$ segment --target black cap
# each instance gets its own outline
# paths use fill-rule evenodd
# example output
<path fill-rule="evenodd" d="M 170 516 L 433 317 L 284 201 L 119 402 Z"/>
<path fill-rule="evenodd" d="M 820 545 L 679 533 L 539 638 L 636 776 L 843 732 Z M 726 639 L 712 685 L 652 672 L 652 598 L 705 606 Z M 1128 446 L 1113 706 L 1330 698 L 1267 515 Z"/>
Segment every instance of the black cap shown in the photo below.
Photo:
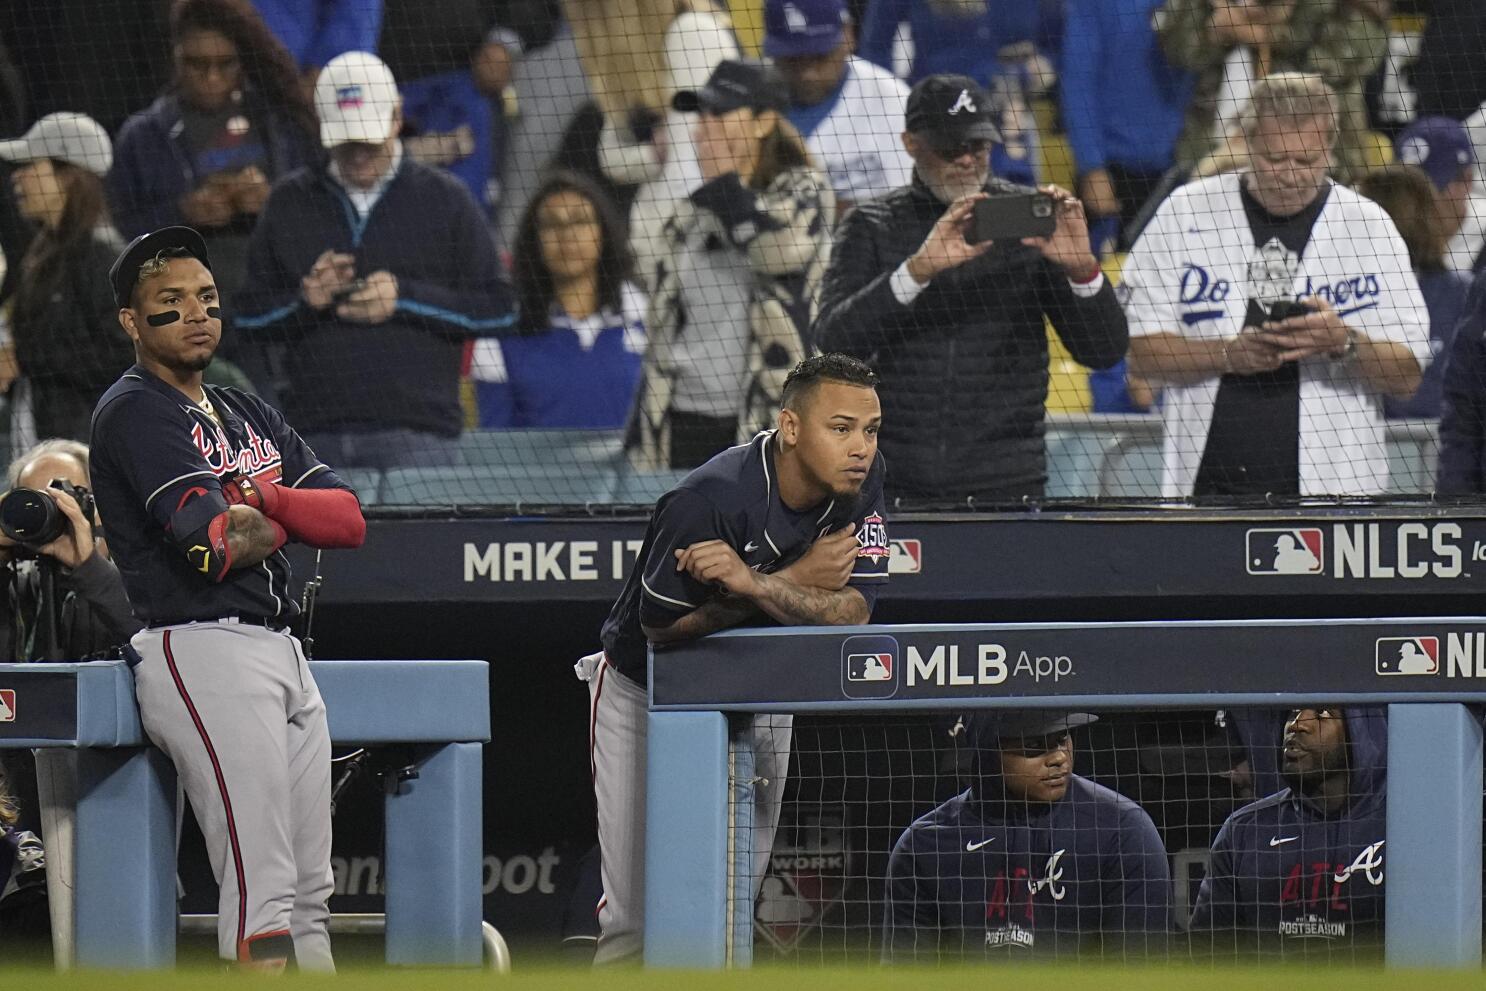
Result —
<path fill-rule="evenodd" d="M 788 107 L 788 91 L 783 79 L 770 64 L 757 60 L 725 60 L 719 63 L 701 90 L 677 92 L 672 101 L 673 108 L 682 112 L 705 111 L 714 114 L 721 114 L 744 108 L 759 110 L 771 109 L 781 111 Z"/>
<path fill-rule="evenodd" d="M 1071 712 L 1065 710 L 1029 709 L 1009 710 L 977 711 L 966 720 L 969 741 L 973 746 L 983 749 L 995 749 L 998 740 L 1019 738 L 1032 739 L 1049 736 L 1098 721 L 1098 716 L 1089 713 Z"/>
<path fill-rule="evenodd" d="M 907 131 L 957 141 L 981 139 L 999 141 L 1000 135 L 992 117 L 990 96 L 970 77 L 956 74 L 934 74 L 921 79 L 911 90 L 906 106 L 905 125 Z"/>
<path fill-rule="evenodd" d="M 132 294 L 138 280 L 139 270 L 145 262 L 167 249 L 183 249 L 210 271 L 211 266 L 204 239 L 195 229 L 183 226 L 172 226 L 138 236 L 127 246 L 109 269 L 109 278 L 117 305 L 120 309 L 130 307 Z"/>

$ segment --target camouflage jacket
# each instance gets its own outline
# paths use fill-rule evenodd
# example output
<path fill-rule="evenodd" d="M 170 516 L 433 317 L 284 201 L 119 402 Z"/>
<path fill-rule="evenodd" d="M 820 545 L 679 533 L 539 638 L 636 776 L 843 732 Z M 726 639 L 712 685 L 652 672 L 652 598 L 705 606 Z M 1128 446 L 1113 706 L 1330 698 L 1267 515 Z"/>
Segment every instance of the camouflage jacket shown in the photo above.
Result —
<path fill-rule="evenodd" d="M 1338 93 L 1341 117 L 1335 174 L 1343 182 L 1351 182 L 1364 167 L 1367 121 L 1363 95 L 1364 79 L 1380 66 L 1388 46 L 1388 29 L 1377 0 L 1296 0 L 1289 20 L 1277 30 L 1272 47 L 1273 71 L 1298 70 L 1319 73 Z M 1176 155 L 1179 166 L 1192 167 L 1214 149 L 1213 127 L 1217 100 L 1223 80 L 1224 64 L 1233 47 L 1214 38 L 1209 26 L 1216 0 L 1168 0 L 1154 20 L 1162 48 L 1172 64 L 1198 73 L 1198 80 Z"/>

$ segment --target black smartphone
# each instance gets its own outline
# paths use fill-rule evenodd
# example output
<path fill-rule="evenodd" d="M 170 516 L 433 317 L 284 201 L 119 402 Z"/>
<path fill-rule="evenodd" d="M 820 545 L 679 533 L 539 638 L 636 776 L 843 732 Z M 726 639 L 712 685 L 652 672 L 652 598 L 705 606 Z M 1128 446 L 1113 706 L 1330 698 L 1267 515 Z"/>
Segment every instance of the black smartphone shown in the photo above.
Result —
<path fill-rule="evenodd" d="M 975 203 L 969 231 L 965 240 L 973 244 L 985 241 L 1016 240 L 1027 237 L 1050 237 L 1057 228 L 1057 204 L 1051 195 L 1040 192 L 1029 193 L 993 196 Z"/>
<path fill-rule="evenodd" d="M 352 282 L 335 291 L 331 297 L 332 305 L 339 305 L 344 302 L 351 296 L 360 291 L 364 288 L 365 284 L 364 280 L 357 279 Z"/>
<path fill-rule="evenodd" d="M 1279 322 L 1293 317 L 1304 316 L 1313 312 L 1312 308 L 1296 300 L 1281 300 L 1269 304 L 1265 319 L 1270 322 Z"/>

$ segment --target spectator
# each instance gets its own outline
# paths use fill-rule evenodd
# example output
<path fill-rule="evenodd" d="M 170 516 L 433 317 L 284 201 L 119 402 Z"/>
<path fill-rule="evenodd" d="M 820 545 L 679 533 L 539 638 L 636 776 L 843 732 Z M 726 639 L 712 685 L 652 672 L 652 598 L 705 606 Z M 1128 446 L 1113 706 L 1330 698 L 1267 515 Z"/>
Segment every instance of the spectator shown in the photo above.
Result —
<path fill-rule="evenodd" d="M 521 334 L 476 342 L 472 368 L 482 428 L 530 427 L 615 429 L 623 426 L 633 403 L 645 346 L 644 297 L 628 279 L 631 263 L 618 213 L 592 180 L 572 173 L 558 173 L 543 184 L 520 226 L 514 253 L 514 283 L 521 316 Z"/>
<path fill-rule="evenodd" d="M 24 961 L 33 965 L 40 964 L 46 953 L 50 931 L 47 927 L 46 896 L 46 857 L 40 841 L 32 832 L 18 828 L 18 804 L 8 784 L 4 767 L 0 765 L 0 963 L 11 965 Z"/>
<path fill-rule="evenodd" d="M 1030 99 L 1052 83 L 1051 65 L 1037 52 L 1044 14 L 1040 0 L 870 0 L 864 17 L 860 50 L 863 57 L 891 72 L 895 45 L 902 25 L 907 24 L 911 33 L 913 56 L 907 79 L 912 85 L 933 74 L 961 74 L 971 77 L 988 91 L 1000 135 L 991 160 L 992 174 L 1028 185 L 1036 180 L 1037 136 L 1030 110 Z"/>
<path fill-rule="evenodd" d="M 1320 940 L 1330 953 L 1341 944 L 1357 950 L 1380 936 L 1383 924 L 1386 769 L 1386 715 L 1378 708 L 1317 707 L 1294 710 L 1285 724 L 1282 738 L 1268 743 L 1281 749 L 1280 769 L 1287 788 L 1233 812 L 1214 840 L 1210 865 L 1199 892 L 1190 927 L 1193 932 L 1215 932 L 1225 950 L 1254 939 L 1260 948 L 1300 953 Z"/>
<path fill-rule="evenodd" d="M 1160 49 L 1151 20 L 1164 0 L 1069 0 L 1060 67 L 1062 115 L 1075 161 L 1080 196 L 1089 215 L 1097 252 L 1129 249 L 1122 232 L 1175 163 L 1175 152 L 1193 82 L 1190 73 L 1171 66 Z"/>
<path fill-rule="evenodd" d="M 676 94 L 676 110 L 701 113 L 694 132 L 702 186 L 675 203 L 663 230 L 663 253 L 643 260 L 652 293 L 646 326 L 651 340 L 629 441 L 632 459 L 640 467 L 692 468 L 767 427 L 789 370 L 803 357 L 805 326 L 829 251 L 835 201 L 827 179 L 814 168 L 802 140 L 783 116 L 788 94 L 778 73 L 758 61 L 722 61 L 703 88 Z"/>
<path fill-rule="evenodd" d="M 1387 49 L 1386 0 L 1168 0 L 1155 19 L 1159 38 L 1170 63 L 1199 74 L 1177 153 L 1178 165 L 1190 169 L 1202 165 L 1202 175 L 1227 170 L 1229 163 L 1243 164 L 1242 130 L 1235 127 L 1255 83 L 1274 71 L 1297 70 L 1319 74 L 1335 92 L 1338 105 L 1338 135 L 1332 167 L 1337 180 L 1348 183 L 1358 178 L 1366 165 L 1367 121 L 1362 82 L 1380 65 Z"/>
<path fill-rule="evenodd" d="M 1431 0 L 1418 53 L 1409 71 L 1417 96 L 1417 111 L 1421 116 L 1440 115 L 1462 120 L 1474 113 L 1486 99 L 1486 64 L 1480 56 L 1486 48 L 1486 7 L 1477 0 Z"/>
<path fill-rule="evenodd" d="M 245 279 L 247 239 L 273 184 L 314 156 L 315 115 L 297 84 L 293 62 L 246 0 L 174 0 L 170 22 L 174 77 L 171 86 L 146 109 L 130 118 L 119 134 L 117 162 L 109 177 L 109 194 L 121 232 L 131 238 L 160 227 L 186 224 L 201 230 L 209 243 L 222 296 L 230 305 Z"/>
<path fill-rule="evenodd" d="M 1391 418 L 1440 418 L 1441 380 L 1444 368 L 1443 356 L 1447 351 L 1464 309 L 1472 277 L 1446 269 L 1443 255 L 1448 232 L 1443 227 L 1441 213 L 1448 209 L 1431 178 L 1419 166 L 1397 163 L 1371 171 L 1357 184 L 1357 192 L 1379 204 L 1387 212 L 1403 240 L 1427 308 L 1430 336 L 1431 363 L 1424 371 L 1421 384 L 1413 396 L 1405 400 L 1384 397 L 1384 413 Z"/>
<path fill-rule="evenodd" d="M 812 157 L 828 175 L 836 196 L 838 216 L 853 203 L 884 194 L 909 182 L 912 164 L 901 146 L 897 131 L 906 103 L 909 88 L 885 69 L 851 54 L 856 42 L 844 0 L 767 0 L 764 11 L 764 54 L 773 60 L 789 89 L 791 103 L 785 116 L 805 140 Z"/>
<path fill-rule="evenodd" d="M 319 69 L 347 52 L 376 52 L 383 11 L 383 0 L 252 0 L 265 23 L 291 55 L 308 84 L 312 85 Z"/>
<path fill-rule="evenodd" d="M 1456 120 L 1444 117 L 1421 117 L 1412 122 L 1400 132 L 1395 140 L 1395 160 L 1423 169 L 1435 189 L 1435 203 L 1429 212 L 1433 218 L 1431 226 L 1443 235 L 1445 245 L 1442 264 L 1454 272 L 1471 273 L 1476 255 L 1468 250 L 1458 250 L 1463 242 L 1461 235 L 1467 219 L 1476 207 L 1476 155 L 1468 129 Z"/>
<path fill-rule="evenodd" d="M 1440 449 L 1437 488 L 1441 494 L 1486 494 L 1486 279 L 1476 279 L 1468 296 L 1464 314 L 1451 343 L 1442 378 L 1442 406 L 1440 430 Z"/>
<path fill-rule="evenodd" d="M 130 365 L 130 344 L 117 325 L 113 300 L 97 273 L 106 269 L 123 242 L 108 222 L 102 179 L 113 158 L 107 133 L 94 120 L 78 114 L 58 113 L 42 118 L 21 138 L 0 143 L 0 159 L 23 164 L 11 177 L 21 214 L 37 228 L 25 255 L 17 263 L 23 277 L 17 281 L 11 309 L 11 334 L 22 385 L 10 393 L 24 412 L 12 421 L 12 439 L 17 449 L 29 446 L 38 437 L 87 438 L 92 408 L 114 378 Z"/>
<path fill-rule="evenodd" d="M 912 184 L 859 207 L 845 218 L 837 235 L 814 332 L 816 346 L 865 358 L 882 368 L 886 429 L 880 441 L 886 458 L 895 466 L 889 496 L 928 499 L 1018 500 L 1041 495 L 1046 481 L 1043 421 L 1048 383 L 1048 340 L 1043 318 L 1049 319 L 1074 358 L 1089 367 L 1109 367 L 1122 357 L 1128 344 L 1125 318 L 1091 251 L 1081 204 L 1067 192 L 1049 188 L 1059 203 L 1054 236 L 1018 244 L 967 243 L 965 237 L 976 200 L 1028 190 L 989 176 L 987 156 L 995 131 L 984 92 L 967 76 L 935 75 L 918 82 L 909 99 L 903 141 L 916 166 Z"/>
<path fill-rule="evenodd" d="M 512 32 L 498 27 L 473 46 L 463 67 L 415 79 L 401 86 L 405 122 L 403 141 L 413 160 L 446 169 L 462 181 L 488 216 L 493 216 L 501 195 L 500 169 L 505 135 L 503 94 L 511 82 L 513 62 L 521 53 L 519 38 Z"/>
<path fill-rule="evenodd" d="M 1162 205 L 1125 262 L 1123 291 L 1131 329 L 1130 372 L 1164 385 L 1163 497 L 1268 495 L 1376 494 L 1387 486 L 1388 468 L 1379 396 L 1412 396 L 1429 355 L 1425 308 L 1402 240 L 1381 207 L 1326 178 L 1339 128 L 1337 101 L 1327 84 L 1314 73 L 1275 73 L 1257 84 L 1242 123 L 1249 160 L 1247 168 L 1187 184 Z"/>
<path fill-rule="evenodd" d="M 249 250 L 249 291 L 244 293 L 239 328 L 284 342 L 288 349 L 286 412 L 320 456 L 354 468 L 454 464 L 462 421 L 458 384 L 465 339 L 510 328 L 516 320 L 485 221 L 465 188 L 449 175 L 407 159 L 398 137 L 401 117 L 395 79 L 374 55 L 354 51 L 331 61 L 315 84 L 321 141 L 331 154 L 328 167 L 301 169 L 276 185 L 254 231 Z"/>
<path fill-rule="evenodd" d="M 1053 957 L 1077 950 L 1080 938 L 1103 939 L 1105 952 L 1159 950 L 1170 923 L 1171 884 L 1165 848 L 1149 815 L 1136 802 L 1074 773 L 1075 755 L 1070 729 L 1096 721 L 1091 714 L 1023 710 L 978 714 L 968 723 L 976 769 L 970 788 L 913 822 L 898 840 L 888 861 L 883 946 L 884 961 L 904 961 L 1024 953 Z"/>

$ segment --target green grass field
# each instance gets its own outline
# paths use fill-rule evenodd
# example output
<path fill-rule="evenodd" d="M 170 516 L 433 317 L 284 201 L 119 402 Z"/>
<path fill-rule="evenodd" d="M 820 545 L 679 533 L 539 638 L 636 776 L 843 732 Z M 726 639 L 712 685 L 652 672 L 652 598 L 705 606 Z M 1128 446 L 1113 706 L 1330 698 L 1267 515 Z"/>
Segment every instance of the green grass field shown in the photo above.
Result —
<path fill-rule="evenodd" d="M 1333 967 L 1253 966 L 1240 969 L 1199 966 L 1132 967 L 1047 965 L 922 969 L 761 967 L 753 970 L 722 973 L 586 970 L 548 966 L 518 967 L 506 976 L 487 971 L 351 969 L 334 978 L 292 977 L 293 984 L 389 991 L 461 991 L 497 986 L 518 991 L 565 991 L 591 988 L 597 991 L 758 991 L 799 988 L 811 991 L 885 991 L 903 989 L 995 986 L 1016 991 L 1189 991 L 1215 989 L 1239 991 L 1274 991 L 1277 986 L 1344 988 L 1348 991 L 1391 991 L 1417 988 L 1432 991 L 1479 991 L 1486 982 L 1481 972 L 1396 971 Z M 95 972 L 59 976 L 42 970 L 0 970 L 0 987 L 42 991 L 83 988 L 89 991 L 183 991 L 226 981 L 233 987 L 271 983 L 273 979 L 226 973 L 214 967 L 161 973 L 119 974 Z"/>

